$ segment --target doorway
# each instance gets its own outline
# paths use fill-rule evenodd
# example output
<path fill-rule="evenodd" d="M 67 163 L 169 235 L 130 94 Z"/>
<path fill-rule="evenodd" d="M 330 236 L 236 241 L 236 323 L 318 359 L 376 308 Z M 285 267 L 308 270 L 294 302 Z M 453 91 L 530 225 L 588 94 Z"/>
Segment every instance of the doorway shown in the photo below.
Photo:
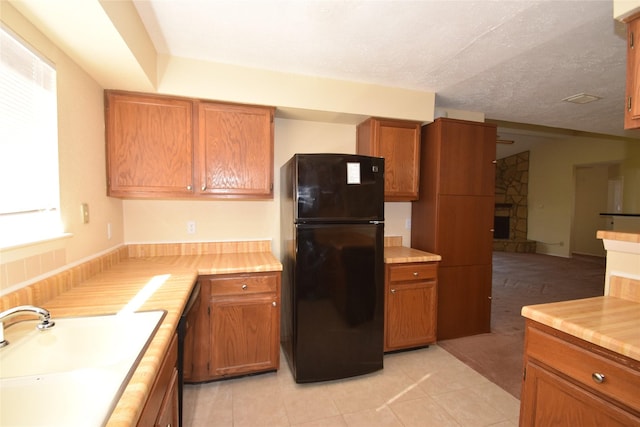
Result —
<path fill-rule="evenodd" d="M 571 254 L 606 257 L 606 252 L 600 240 L 596 238 L 596 231 L 607 229 L 610 217 L 601 214 L 615 212 L 615 203 L 621 204 L 620 193 L 614 183 L 620 179 L 620 164 L 604 163 L 600 164 L 580 165 L 574 168 L 574 180 L 575 184 L 571 239 Z"/>

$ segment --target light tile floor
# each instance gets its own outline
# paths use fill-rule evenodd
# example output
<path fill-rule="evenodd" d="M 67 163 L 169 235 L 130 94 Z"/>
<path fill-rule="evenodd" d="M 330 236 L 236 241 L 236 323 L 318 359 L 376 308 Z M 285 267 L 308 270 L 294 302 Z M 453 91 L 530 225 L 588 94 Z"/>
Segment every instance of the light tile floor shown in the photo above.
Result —
<path fill-rule="evenodd" d="M 206 427 L 215 426 L 254 427 L 303 426 L 307 427 L 396 426 L 487 426 L 514 427 L 518 426 L 519 400 L 467 366 L 437 345 L 424 349 L 384 355 L 384 369 L 375 373 L 343 380 L 308 384 L 295 384 L 285 358 L 282 354 L 279 372 L 195 385 L 184 385 L 184 427 Z"/>

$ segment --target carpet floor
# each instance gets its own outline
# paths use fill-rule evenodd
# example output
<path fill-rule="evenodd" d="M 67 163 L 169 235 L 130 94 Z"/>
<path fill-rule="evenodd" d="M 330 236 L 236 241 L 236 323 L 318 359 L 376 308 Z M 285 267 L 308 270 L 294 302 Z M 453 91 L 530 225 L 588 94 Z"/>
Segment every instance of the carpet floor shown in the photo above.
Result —
<path fill-rule="evenodd" d="M 546 255 L 499 252 L 493 252 L 493 263 L 491 333 L 442 341 L 438 341 L 438 345 L 475 370 L 517 398 L 520 399 L 525 318 L 520 315 L 522 306 L 559 301 L 577 299 L 603 295 L 604 289 L 606 258 L 575 255 L 571 258 L 563 258 Z"/>

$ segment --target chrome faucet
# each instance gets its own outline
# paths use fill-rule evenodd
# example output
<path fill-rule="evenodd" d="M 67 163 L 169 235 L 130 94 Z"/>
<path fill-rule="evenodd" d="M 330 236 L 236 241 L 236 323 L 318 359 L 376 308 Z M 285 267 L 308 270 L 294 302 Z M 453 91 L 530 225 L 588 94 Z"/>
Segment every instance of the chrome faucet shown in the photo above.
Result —
<path fill-rule="evenodd" d="M 34 313 L 40 317 L 41 321 L 36 327 L 40 330 L 48 329 L 54 326 L 55 322 L 51 320 L 50 314 L 48 310 L 38 307 L 29 305 L 20 306 L 14 307 L 0 313 L 0 349 L 10 343 L 4 338 L 4 321 L 14 316 L 29 313 Z"/>

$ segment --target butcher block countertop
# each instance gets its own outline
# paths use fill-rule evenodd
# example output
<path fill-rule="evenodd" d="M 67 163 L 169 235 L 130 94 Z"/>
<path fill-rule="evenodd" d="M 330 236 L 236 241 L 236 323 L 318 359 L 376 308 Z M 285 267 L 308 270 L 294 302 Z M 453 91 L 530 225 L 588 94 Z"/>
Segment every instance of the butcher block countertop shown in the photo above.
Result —
<path fill-rule="evenodd" d="M 429 262 L 437 261 L 441 261 L 441 256 L 436 254 L 431 253 L 403 246 L 386 246 L 384 249 L 384 261 L 386 264 L 395 263 Z"/>
<path fill-rule="evenodd" d="M 108 422 L 108 426 L 135 426 L 145 403 L 171 339 L 176 331 L 179 319 L 194 285 L 199 275 L 273 271 L 282 271 L 282 264 L 269 252 L 250 252 L 203 255 L 165 256 L 127 259 L 96 275 L 47 302 L 46 308 L 50 310 L 53 319 L 60 317 L 112 314 L 124 309 L 137 311 L 152 310 L 166 310 L 166 315 L 133 374 Z"/>
<path fill-rule="evenodd" d="M 605 231 L 601 230 L 596 232 L 597 238 L 602 239 L 614 240 L 635 243 L 640 243 L 640 233 L 631 232 Z"/>
<path fill-rule="evenodd" d="M 522 315 L 527 318 L 633 359 L 640 362 L 640 303 L 620 298 L 607 296 L 527 306 L 522 308 Z"/>
<path fill-rule="evenodd" d="M 633 274 L 625 275 L 622 271 L 617 274 L 609 276 L 610 285 L 604 296 L 575 300 L 527 306 L 522 308 L 521 314 L 527 318 L 635 360 L 640 361 L 640 279 L 635 278 Z M 633 245 L 640 245 L 640 233 L 626 233 L 611 231 L 597 231 L 597 238 Z M 610 251 L 607 253 L 607 265 L 610 261 Z M 637 248 L 633 250 L 640 253 Z"/>

